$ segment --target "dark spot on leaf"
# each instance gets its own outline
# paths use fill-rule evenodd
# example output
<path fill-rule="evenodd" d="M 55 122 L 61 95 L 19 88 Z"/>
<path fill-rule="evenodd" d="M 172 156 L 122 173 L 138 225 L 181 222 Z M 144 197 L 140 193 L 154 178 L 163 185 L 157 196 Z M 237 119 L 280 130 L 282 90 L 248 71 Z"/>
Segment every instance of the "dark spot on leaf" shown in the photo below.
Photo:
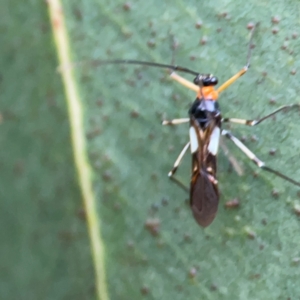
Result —
<path fill-rule="evenodd" d="M 120 203 L 115 202 L 113 206 L 114 210 L 116 211 L 120 211 L 121 207 Z"/>
<path fill-rule="evenodd" d="M 200 29 L 202 27 L 203 23 L 200 19 L 199 21 L 196 22 L 195 27 L 195 28 Z"/>
<path fill-rule="evenodd" d="M 134 247 L 134 242 L 131 240 L 130 239 L 127 243 L 127 247 L 130 249 L 133 249 Z"/>
<path fill-rule="evenodd" d="M 87 139 L 92 139 L 102 134 L 102 129 L 98 127 L 96 127 L 86 134 Z"/>
<path fill-rule="evenodd" d="M 224 206 L 226 207 L 224 208 L 238 208 L 240 204 L 239 200 L 236 198 L 232 200 L 226 202 Z"/>
<path fill-rule="evenodd" d="M 157 203 L 153 203 L 151 206 L 152 213 L 153 212 L 157 212 L 159 208 L 159 205 Z"/>
<path fill-rule="evenodd" d="M 156 173 L 152 173 L 151 175 L 151 179 L 155 181 L 159 178 L 158 177 Z"/>
<path fill-rule="evenodd" d="M 297 39 L 298 35 L 298 33 L 297 32 L 293 32 L 292 34 L 292 38 L 295 39 Z"/>
<path fill-rule="evenodd" d="M 298 265 L 300 262 L 300 257 L 294 257 L 292 260 L 292 264 L 294 265 Z"/>
<path fill-rule="evenodd" d="M 155 40 L 151 39 L 147 42 L 148 47 L 151 48 L 153 48 L 157 45 L 156 44 Z"/>
<path fill-rule="evenodd" d="M 261 223 L 264 225 L 267 225 L 267 219 L 263 218 L 265 219 L 262 219 Z"/>
<path fill-rule="evenodd" d="M 285 41 L 281 47 L 282 50 L 286 50 L 288 47 L 288 43 Z"/>
<path fill-rule="evenodd" d="M 257 142 L 258 141 L 258 137 L 256 135 L 252 135 L 251 138 L 252 143 L 253 142 Z"/>
<path fill-rule="evenodd" d="M 207 43 L 208 39 L 205 35 L 204 37 L 202 37 L 201 41 L 200 39 L 200 44 L 203 45 L 205 45 Z"/>
<path fill-rule="evenodd" d="M 274 156 L 276 153 L 277 149 L 273 148 L 271 148 L 269 152 L 270 155 Z"/>
<path fill-rule="evenodd" d="M 300 205 L 299 204 L 295 204 L 293 207 L 294 213 L 298 216 L 300 216 Z"/>
<path fill-rule="evenodd" d="M 112 179 L 113 178 L 111 172 L 107 170 L 105 171 L 104 171 L 102 175 L 102 179 L 106 182 L 110 182 Z"/>
<path fill-rule="evenodd" d="M 250 30 L 252 30 L 254 28 L 255 24 L 256 23 L 250 22 L 247 24 L 247 29 Z"/>
<path fill-rule="evenodd" d="M 186 233 L 185 233 L 183 237 L 184 241 L 184 242 L 191 243 L 192 242 L 192 238 L 190 234 Z"/>
<path fill-rule="evenodd" d="M 258 273 L 254 274 L 253 274 L 248 277 L 251 279 L 258 279 L 262 276 Z"/>
<path fill-rule="evenodd" d="M 149 294 L 150 291 L 148 287 L 147 286 L 143 286 L 140 291 L 141 291 L 141 294 L 145 296 Z"/>
<path fill-rule="evenodd" d="M 84 208 L 80 208 L 79 210 L 78 208 L 77 214 L 78 218 L 83 221 L 87 220 L 86 219 L 86 212 Z"/>
<path fill-rule="evenodd" d="M 24 173 L 25 167 L 24 161 L 22 160 L 18 160 L 20 161 L 15 162 L 13 169 L 13 171 L 16 176 L 20 176 Z"/>
<path fill-rule="evenodd" d="M 274 198 L 278 198 L 279 196 L 279 191 L 275 189 L 273 189 L 271 193 L 271 194 L 273 197 Z"/>
<path fill-rule="evenodd" d="M 274 24 L 278 24 L 280 22 L 280 18 L 278 16 L 274 16 L 273 18 L 272 16 L 271 22 Z"/>
<path fill-rule="evenodd" d="M 138 118 L 139 116 L 139 112 L 135 111 L 137 110 L 132 110 L 130 113 L 131 118 Z"/>
<path fill-rule="evenodd" d="M 144 223 L 145 229 L 147 229 L 153 236 L 157 236 L 159 234 L 160 226 L 160 220 L 157 218 L 150 218 L 146 220 L 145 225 Z"/>
<path fill-rule="evenodd" d="M 169 204 L 169 200 L 167 198 L 163 198 L 161 201 L 161 202 L 163 206 L 167 206 Z"/>
<path fill-rule="evenodd" d="M 197 271 L 195 267 L 193 267 L 189 270 L 188 275 L 190 278 L 195 278 L 197 274 Z"/>
<path fill-rule="evenodd" d="M 151 140 L 153 140 L 155 136 L 153 133 L 149 133 L 148 138 Z"/>
<path fill-rule="evenodd" d="M 132 5 L 130 4 L 132 3 L 127 2 L 123 4 L 123 8 L 126 12 L 127 11 L 131 10 Z"/>

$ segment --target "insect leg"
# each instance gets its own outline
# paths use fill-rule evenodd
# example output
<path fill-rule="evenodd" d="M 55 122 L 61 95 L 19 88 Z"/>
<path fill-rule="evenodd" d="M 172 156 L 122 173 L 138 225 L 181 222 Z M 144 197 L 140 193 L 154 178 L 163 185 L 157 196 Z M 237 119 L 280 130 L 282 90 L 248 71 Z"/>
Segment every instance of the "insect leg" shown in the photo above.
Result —
<path fill-rule="evenodd" d="M 238 139 L 234 136 L 228 131 L 226 130 L 222 130 L 222 135 L 224 135 L 234 143 L 246 156 L 250 159 L 260 168 L 264 170 L 274 174 L 294 184 L 295 185 L 300 186 L 300 183 L 276 170 L 273 169 L 266 166 L 264 162 L 257 158 L 255 154 L 250 150 Z"/>
<path fill-rule="evenodd" d="M 196 92 L 200 91 L 199 90 L 199 86 L 196 85 L 192 82 L 191 82 L 177 74 L 178 73 L 172 72 L 170 75 L 171 79 L 172 79 L 178 82 L 182 85 Z"/>
<path fill-rule="evenodd" d="M 244 172 L 237 159 L 232 155 L 227 147 L 224 142 L 224 140 L 220 140 L 220 147 L 222 148 L 223 152 L 236 172 L 239 176 L 241 176 L 245 173 Z"/>
<path fill-rule="evenodd" d="M 174 177 L 174 173 L 175 174 L 182 159 L 188 149 L 190 145 L 190 142 L 188 142 L 182 150 L 175 162 L 173 167 L 171 171 L 168 174 L 169 178 L 184 190 L 187 192 L 189 192 L 189 188 L 183 183 L 178 179 Z"/>
<path fill-rule="evenodd" d="M 184 147 L 180 153 L 174 164 L 173 168 L 172 169 L 168 174 L 169 177 L 171 177 L 175 174 L 182 159 L 186 152 L 190 146 L 190 142 L 188 142 Z"/>
<path fill-rule="evenodd" d="M 171 180 L 184 190 L 184 191 L 189 192 L 189 188 L 183 183 L 178 179 L 175 177 L 169 177 L 170 179 Z"/>
<path fill-rule="evenodd" d="M 251 32 L 251 35 L 250 40 L 248 46 L 247 62 L 245 66 L 236 74 L 229 79 L 224 83 L 217 89 L 218 93 L 220 93 L 227 88 L 236 81 L 236 80 L 247 72 L 250 66 L 250 61 L 252 50 L 252 42 L 254 33 L 256 28 L 259 24 L 258 22 L 253 28 Z"/>
<path fill-rule="evenodd" d="M 299 108 L 300 108 L 300 104 L 293 104 L 289 105 L 286 105 L 281 107 L 277 109 L 271 113 L 259 119 L 255 120 L 250 120 L 231 118 L 226 118 L 222 119 L 222 122 L 227 122 L 236 123 L 249 126 L 253 126 L 257 125 L 265 120 L 286 109 Z"/>
<path fill-rule="evenodd" d="M 162 122 L 162 125 L 176 125 L 186 123 L 190 121 L 190 118 L 181 118 L 181 119 L 165 120 Z"/>

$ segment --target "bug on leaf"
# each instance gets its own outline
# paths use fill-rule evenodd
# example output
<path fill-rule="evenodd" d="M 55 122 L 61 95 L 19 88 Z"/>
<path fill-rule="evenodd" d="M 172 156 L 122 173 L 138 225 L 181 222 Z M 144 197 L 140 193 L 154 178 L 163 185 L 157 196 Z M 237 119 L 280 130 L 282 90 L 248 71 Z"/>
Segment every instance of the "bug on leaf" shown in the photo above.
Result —
<path fill-rule="evenodd" d="M 246 73 L 249 68 L 252 49 L 252 41 L 254 32 L 258 25 L 257 23 L 252 29 L 248 49 L 247 62 L 245 66 L 237 73 L 219 87 L 215 87 L 218 83 L 218 78 L 211 74 L 204 74 L 196 72 L 184 67 L 137 60 L 118 60 L 96 61 L 97 64 L 126 64 L 141 65 L 167 69 L 171 70 L 170 77 L 184 86 L 196 92 L 196 98 L 189 110 L 189 117 L 187 118 L 168 120 L 163 121 L 162 125 L 176 125 L 185 123 L 189 123 L 189 140 L 180 153 L 168 175 L 172 180 L 190 193 L 190 206 L 194 217 L 199 225 L 205 227 L 211 224 L 215 217 L 218 209 L 219 195 L 217 176 L 217 156 L 220 139 L 222 135 L 230 140 L 250 159 L 260 168 L 264 170 L 272 173 L 290 182 L 295 185 L 300 186 L 299 182 L 269 167 L 262 161 L 236 137 L 229 131 L 221 128 L 223 123 L 235 123 L 250 126 L 255 126 L 287 108 L 299 108 L 300 104 L 294 104 L 282 106 L 269 114 L 257 120 L 247 120 L 235 118 L 224 118 L 222 117 L 218 101 L 219 94 L 225 90 L 239 78 Z M 182 160 L 188 149 L 190 149 L 192 158 L 192 166 L 190 188 L 188 188 L 174 176 Z M 193 82 L 187 80 L 176 73 L 177 72 L 187 73 L 195 76 Z"/>

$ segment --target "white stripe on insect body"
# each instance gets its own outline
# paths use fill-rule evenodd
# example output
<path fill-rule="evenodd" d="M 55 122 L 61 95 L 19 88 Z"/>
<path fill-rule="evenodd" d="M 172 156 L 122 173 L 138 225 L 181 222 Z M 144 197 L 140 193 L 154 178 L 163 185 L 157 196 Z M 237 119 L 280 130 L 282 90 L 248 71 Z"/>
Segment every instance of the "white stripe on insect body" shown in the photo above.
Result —
<path fill-rule="evenodd" d="M 208 150 L 211 154 L 216 155 L 218 151 L 219 144 L 220 138 L 220 129 L 219 127 L 215 127 L 212 132 L 210 139 L 209 145 L 208 146 Z"/>
<path fill-rule="evenodd" d="M 197 134 L 195 129 L 192 125 L 189 130 L 190 142 L 190 146 L 191 152 L 192 154 L 197 152 L 199 147 Z"/>

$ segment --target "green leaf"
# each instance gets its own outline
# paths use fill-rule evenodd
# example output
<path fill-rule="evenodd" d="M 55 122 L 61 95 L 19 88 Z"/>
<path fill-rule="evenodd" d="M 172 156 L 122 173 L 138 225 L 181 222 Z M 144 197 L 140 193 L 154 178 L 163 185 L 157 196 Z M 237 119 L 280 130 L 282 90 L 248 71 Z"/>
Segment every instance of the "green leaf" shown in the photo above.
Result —
<path fill-rule="evenodd" d="M 8 299 L 18 298 L 39 299 L 91 299 L 96 293 L 99 299 L 112 299 L 141 299 L 143 294 L 152 299 L 295 299 L 300 291 L 297 282 L 299 275 L 299 221 L 297 215 L 299 198 L 296 187 L 271 174 L 258 170 L 230 141 L 224 141 L 243 169 L 245 174 L 240 176 L 231 168 L 226 155 L 219 151 L 218 179 L 221 195 L 218 215 L 210 227 L 203 229 L 196 224 L 186 203 L 189 196 L 168 180 L 167 174 L 188 138 L 188 126 L 163 127 L 160 120 L 185 117 L 195 94 L 171 80 L 163 70 L 127 65 L 122 66 L 110 65 L 94 67 L 87 63 L 71 69 L 66 65 L 61 66 L 62 79 L 71 74 L 72 90 L 78 92 L 77 104 L 73 103 L 68 84 L 64 86 L 69 114 L 67 115 L 62 88 L 56 71 L 55 50 L 61 62 L 62 44 L 51 45 L 48 24 L 45 32 L 37 25 L 46 23 L 46 8 L 40 7 L 42 17 L 37 15 L 36 8 L 24 4 L 24 11 L 7 5 L 6 11 L 15 11 L 15 28 L 9 27 L 9 16 L 1 20 L 5 48 L 3 62 L 3 121 L 1 125 L 3 144 L 7 150 L 1 154 L 1 167 L 7 175 L 1 184 L 3 195 L 2 221 L 6 243 L 2 255 L 4 268 L 1 292 Z M 214 73 L 223 83 L 245 65 L 250 34 L 247 25 L 251 22 L 261 22 L 255 36 L 251 67 L 247 73 L 219 97 L 223 116 L 250 119 L 264 116 L 281 105 L 299 102 L 298 59 L 299 4 L 295 1 L 284 2 L 244 1 L 184 1 L 164 2 L 155 0 L 150 2 L 90 1 L 86 3 L 63 2 L 63 11 L 66 22 L 67 59 L 77 63 L 96 59 L 135 59 L 164 63 L 175 63 L 203 73 Z M 253 129 L 233 124 L 230 130 L 238 137 L 246 137 L 245 144 L 270 166 L 299 181 L 299 111 L 281 113 Z M 177 174 L 188 186 L 190 173 L 190 160 L 187 154 Z M 88 222 L 89 243 L 84 224 L 77 216 L 84 202 Z M 226 209 L 223 204 L 237 197 L 241 205 L 235 209 Z M 179 44 L 173 56 L 171 40 Z M 85 135 L 86 139 L 79 146 L 76 141 Z M 60 23 L 53 23 L 59 26 L 54 31 L 65 27 Z M 93 255 L 92 261 L 88 250 L 89 244 Z M 72 109 L 79 104 L 78 114 Z M 67 240 L 60 241 L 60 232 Z M 19 288 L 13 290 L 12 280 Z M 275 155 L 268 154 L 274 147 Z"/>

